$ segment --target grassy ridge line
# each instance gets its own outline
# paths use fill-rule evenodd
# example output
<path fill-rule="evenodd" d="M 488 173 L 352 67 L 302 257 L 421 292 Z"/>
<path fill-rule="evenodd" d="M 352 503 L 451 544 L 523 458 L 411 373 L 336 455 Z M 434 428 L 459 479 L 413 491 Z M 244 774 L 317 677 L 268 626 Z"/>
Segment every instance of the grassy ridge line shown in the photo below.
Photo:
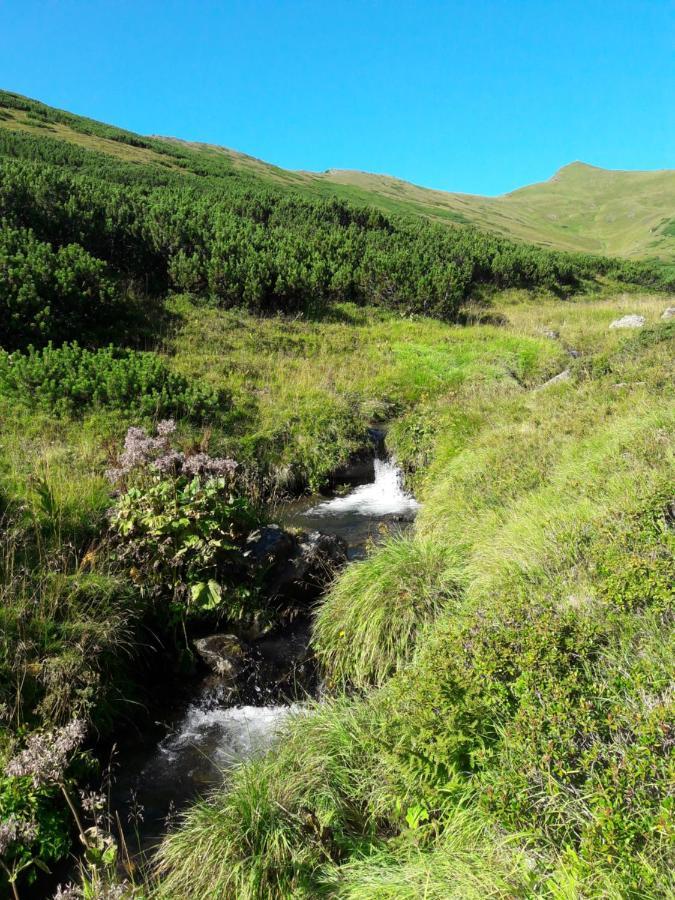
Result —
<path fill-rule="evenodd" d="M 535 392 L 511 380 L 470 379 L 428 403 L 433 422 L 423 430 L 415 411 L 398 426 L 398 443 L 408 460 L 432 458 L 430 468 L 415 475 L 423 506 L 414 535 L 386 545 L 345 573 L 318 612 L 315 640 L 330 680 L 365 689 L 364 697 L 342 697 L 295 720 L 275 751 L 236 772 L 232 786 L 191 810 L 183 827 L 162 846 L 159 896 L 199 898 L 208 890 L 223 898 L 318 897 L 385 898 L 423 896 L 602 898 L 667 897 L 672 865 L 668 785 L 673 773 L 667 747 L 672 718 L 673 535 L 667 512 L 673 495 L 672 327 L 658 320 L 666 299 L 626 297 L 599 303 L 504 304 L 510 330 L 524 336 L 557 329 L 562 345 L 585 351 L 569 382 Z M 635 334 L 608 330 L 611 320 L 628 311 L 643 312 L 652 328 Z"/>
<path fill-rule="evenodd" d="M 0 117 L 0 127 L 53 137 L 109 154 L 127 162 L 152 164 L 177 173 L 183 170 L 179 158 L 172 158 L 172 154 L 218 164 L 225 175 L 232 172 L 316 196 L 332 196 L 376 206 L 386 212 L 421 215 L 448 224 L 468 223 L 512 238 L 562 250 L 587 252 L 638 259 L 657 259 L 672 265 L 675 260 L 675 237 L 672 233 L 672 221 L 675 209 L 675 171 L 669 170 L 650 172 L 610 171 L 577 162 L 564 167 L 546 182 L 531 185 L 498 197 L 485 197 L 427 189 L 389 176 L 344 170 L 331 170 L 321 173 L 287 171 L 234 150 L 170 138 L 143 138 L 106 125 L 104 133 L 96 133 L 100 123 L 55 110 L 30 100 L 37 110 L 48 111 L 57 121 L 43 121 L 20 109 L 5 108 Z"/>
<path fill-rule="evenodd" d="M 675 257 L 675 242 L 669 228 L 675 206 L 675 173 L 671 170 L 647 172 L 611 171 L 577 162 L 561 168 L 549 181 L 527 186 L 498 197 L 486 197 L 429 190 L 389 177 L 360 172 L 334 170 L 318 177 L 329 182 L 348 186 L 365 194 L 380 195 L 393 205 L 402 206 L 408 202 L 412 209 L 427 215 L 467 222 L 518 239 L 560 249 L 639 258 L 656 258 L 672 264 Z"/>

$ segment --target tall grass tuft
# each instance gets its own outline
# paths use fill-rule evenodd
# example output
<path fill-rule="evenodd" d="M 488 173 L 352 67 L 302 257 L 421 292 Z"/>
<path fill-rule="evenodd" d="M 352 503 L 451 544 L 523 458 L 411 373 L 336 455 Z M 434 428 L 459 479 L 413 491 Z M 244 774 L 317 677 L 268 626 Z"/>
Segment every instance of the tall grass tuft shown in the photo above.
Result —
<path fill-rule="evenodd" d="M 430 622 L 460 596 L 460 573 L 452 563 L 452 555 L 442 543 L 403 536 L 390 539 L 366 560 L 353 564 L 335 584 L 317 610 L 314 624 L 313 643 L 318 658 L 331 686 L 344 688 L 349 685 L 361 689 L 380 684 L 412 658 L 418 636 Z"/>

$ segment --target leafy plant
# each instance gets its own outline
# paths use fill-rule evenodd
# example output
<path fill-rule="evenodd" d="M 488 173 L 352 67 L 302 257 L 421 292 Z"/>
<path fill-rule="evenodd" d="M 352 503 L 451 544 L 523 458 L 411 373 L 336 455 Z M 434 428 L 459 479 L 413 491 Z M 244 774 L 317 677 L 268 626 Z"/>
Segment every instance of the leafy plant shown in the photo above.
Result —
<path fill-rule="evenodd" d="M 174 620 L 178 621 L 191 614 L 215 611 L 234 619 L 244 616 L 250 589 L 246 583 L 241 547 L 242 538 L 257 524 L 257 518 L 249 501 L 237 491 L 233 476 L 236 463 L 230 460 L 213 459 L 202 453 L 188 456 L 170 449 L 168 437 L 173 431 L 173 423 L 159 423 L 157 438 L 150 437 L 141 429 L 129 429 L 120 468 L 111 473 L 117 478 L 126 478 L 130 483 L 117 500 L 109 523 L 115 542 L 117 559 L 128 567 L 132 579 L 152 597 L 167 599 Z"/>

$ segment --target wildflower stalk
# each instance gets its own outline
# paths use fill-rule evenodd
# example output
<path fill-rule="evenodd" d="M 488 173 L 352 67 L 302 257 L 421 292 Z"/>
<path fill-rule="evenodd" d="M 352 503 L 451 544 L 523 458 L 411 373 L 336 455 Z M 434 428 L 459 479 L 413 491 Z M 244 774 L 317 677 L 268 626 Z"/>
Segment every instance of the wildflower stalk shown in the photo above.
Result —
<path fill-rule="evenodd" d="M 11 887 L 14 900 L 20 900 L 18 889 L 16 883 L 16 873 L 8 867 L 2 859 L 0 859 L 0 864 L 7 875 L 8 881 Z"/>
<path fill-rule="evenodd" d="M 89 850 L 89 843 L 77 809 L 64 783 L 60 781 L 59 785 L 68 806 L 71 812 L 83 844 Z"/>

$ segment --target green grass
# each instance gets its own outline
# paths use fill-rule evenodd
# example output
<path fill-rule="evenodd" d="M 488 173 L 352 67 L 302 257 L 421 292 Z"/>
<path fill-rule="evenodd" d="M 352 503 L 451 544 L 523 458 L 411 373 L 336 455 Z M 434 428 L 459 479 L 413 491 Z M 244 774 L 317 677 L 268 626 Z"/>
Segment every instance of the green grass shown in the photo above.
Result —
<path fill-rule="evenodd" d="M 366 688 L 381 684 L 394 672 L 406 664 L 414 650 L 419 632 L 458 599 L 460 590 L 447 548 L 436 542 L 399 537 L 389 539 L 379 551 L 363 561 L 352 564 L 318 608 L 314 628 L 314 646 L 319 662 L 328 675 L 330 686 Z"/>
<path fill-rule="evenodd" d="M 176 370 L 223 390 L 232 397 L 231 426 L 222 437 L 223 447 L 238 458 L 260 466 L 272 483 L 282 487 L 308 483 L 314 486 L 364 443 L 367 426 L 394 417 L 432 398 L 440 397 L 467 379 L 493 381 L 518 379 L 527 382 L 556 371 L 564 358 L 561 349 L 539 335 L 523 336 L 489 325 L 467 329 L 419 317 L 403 318 L 390 313 L 342 305 L 336 310 L 335 321 L 313 322 L 285 318 L 257 319 L 242 313 L 224 311 L 176 298 L 172 308 L 180 323 L 168 346 Z"/>
<path fill-rule="evenodd" d="M 218 897 L 272 897 L 527 896 L 565 898 L 667 897 L 672 869 L 672 811 L 667 790 L 673 776 L 668 734 L 673 714 L 672 685 L 674 545 L 670 504 L 675 493 L 673 473 L 672 332 L 658 317 L 668 299 L 635 295 L 581 302 L 527 302 L 511 294 L 498 307 L 509 322 L 501 328 L 466 328 L 455 352 L 461 354 L 469 341 L 483 341 L 483 366 L 470 365 L 436 392 L 424 392 L 392 431 L 405 463 L 417 467 L 412 476 L 423 505 L 413 535 L 386 543 L 344 573 L 317 612 L 315 645 L 337 698 L 298 716 L 270 755 L 237 771 L 232 784 L 190 812 L 184 826 L 164 844 L 160 854 L 161 896 L 197 898 L 210 886 Z M 491 374 L 487 360 L 516 336 L 541 349 L 517 375 Z M 639 333 L 609 331 L 609 322 L 628 311 L 643 313 L 651 324 Z M 571 365 L 572 380 L 543 390 L 532 390 L 551 373 L 550 363 Z M 557 355 L 564 346 L 584 351 L 574 363 Z M 438 370 L 423 352 L 418 358 L 431 379 Z M 339 694 L 346 684 L 366 692 L 348 699 Z M 541 337 L 545 329 L 560 331 L 559 341 Z"/>
<path fill-rule="evenodd" d="M 418 212 L 443 220 L 444 216 L 459 215 L 467 222 L 519 239 L 555 248 L 638 258 L 660 258 L 671 263 L 675 255 L 675 243 L 667 225 L 668 216 L 673 207 L 675 188 L 675 173 L 671 170 L 648 172 L 612 171 L 577 162 L 562 168 L 548 181 L 528 186 L 499 197 L 484 197 L 434 191 L 382 176 L 346 171 L 331 172 L 324 176 L 327 181 L 353 187 L 362 195 L 381 196 L 383 207 L 394 196 L 398 206 L 407 203 Z"/>
<path fill-rule="evenodd" d="M 267 496 L 285 486 L 316 484 L 363 442 L 368 424 L 394 417 L 388 438 L 423 503 L 414 531 L 385 543 L 345 571 L 317 610 L 314 643 L 332 697 L 295 715 L 276 750 L 235 772 L 228 788 L 190 809 L 184 824 L 161 848 L 154 892 L 166 898 L 389 897 L 419 896 L 601 898 L 664 897 L 671 869 L 668 724 L 672 711 L 673 530 L 667 511 L 673 493 L 672 325 L 659 320 L 668 297 L 606 293 L 570 301 L 513 292 L 496 297 L 492 324 L 454 325 L 342 305 L 331 320 L 262 319 L 173 297 L 174 330 L 164 336 L 164 360 L 175 372 L 200 379 L 229 396 L 226 418 L 206 429 L 185 425 L 179 440 L 235 454 L 249 471 L 250 483 Z M 0 407 L 0 493 L 26 535 L 13 545 L 34 553 L 29 572 L 9 554 L 3 563 L 2 698 L 16 723 L 60 722 L 81 711 L 105 727 L 126 706 L 120 694 L 142 604 L 123 578 L 112 577 L 96 551 L 110 489 L 102 474 L 133 415 L 105 408 L 61 418 L 4 399 Z M 642 313 L 649 324 L 640 332 L 608 330 L 611 320 L 630 312 Z M 571 380 L 543 390 L 536 389 L 566 366 Z"/>

